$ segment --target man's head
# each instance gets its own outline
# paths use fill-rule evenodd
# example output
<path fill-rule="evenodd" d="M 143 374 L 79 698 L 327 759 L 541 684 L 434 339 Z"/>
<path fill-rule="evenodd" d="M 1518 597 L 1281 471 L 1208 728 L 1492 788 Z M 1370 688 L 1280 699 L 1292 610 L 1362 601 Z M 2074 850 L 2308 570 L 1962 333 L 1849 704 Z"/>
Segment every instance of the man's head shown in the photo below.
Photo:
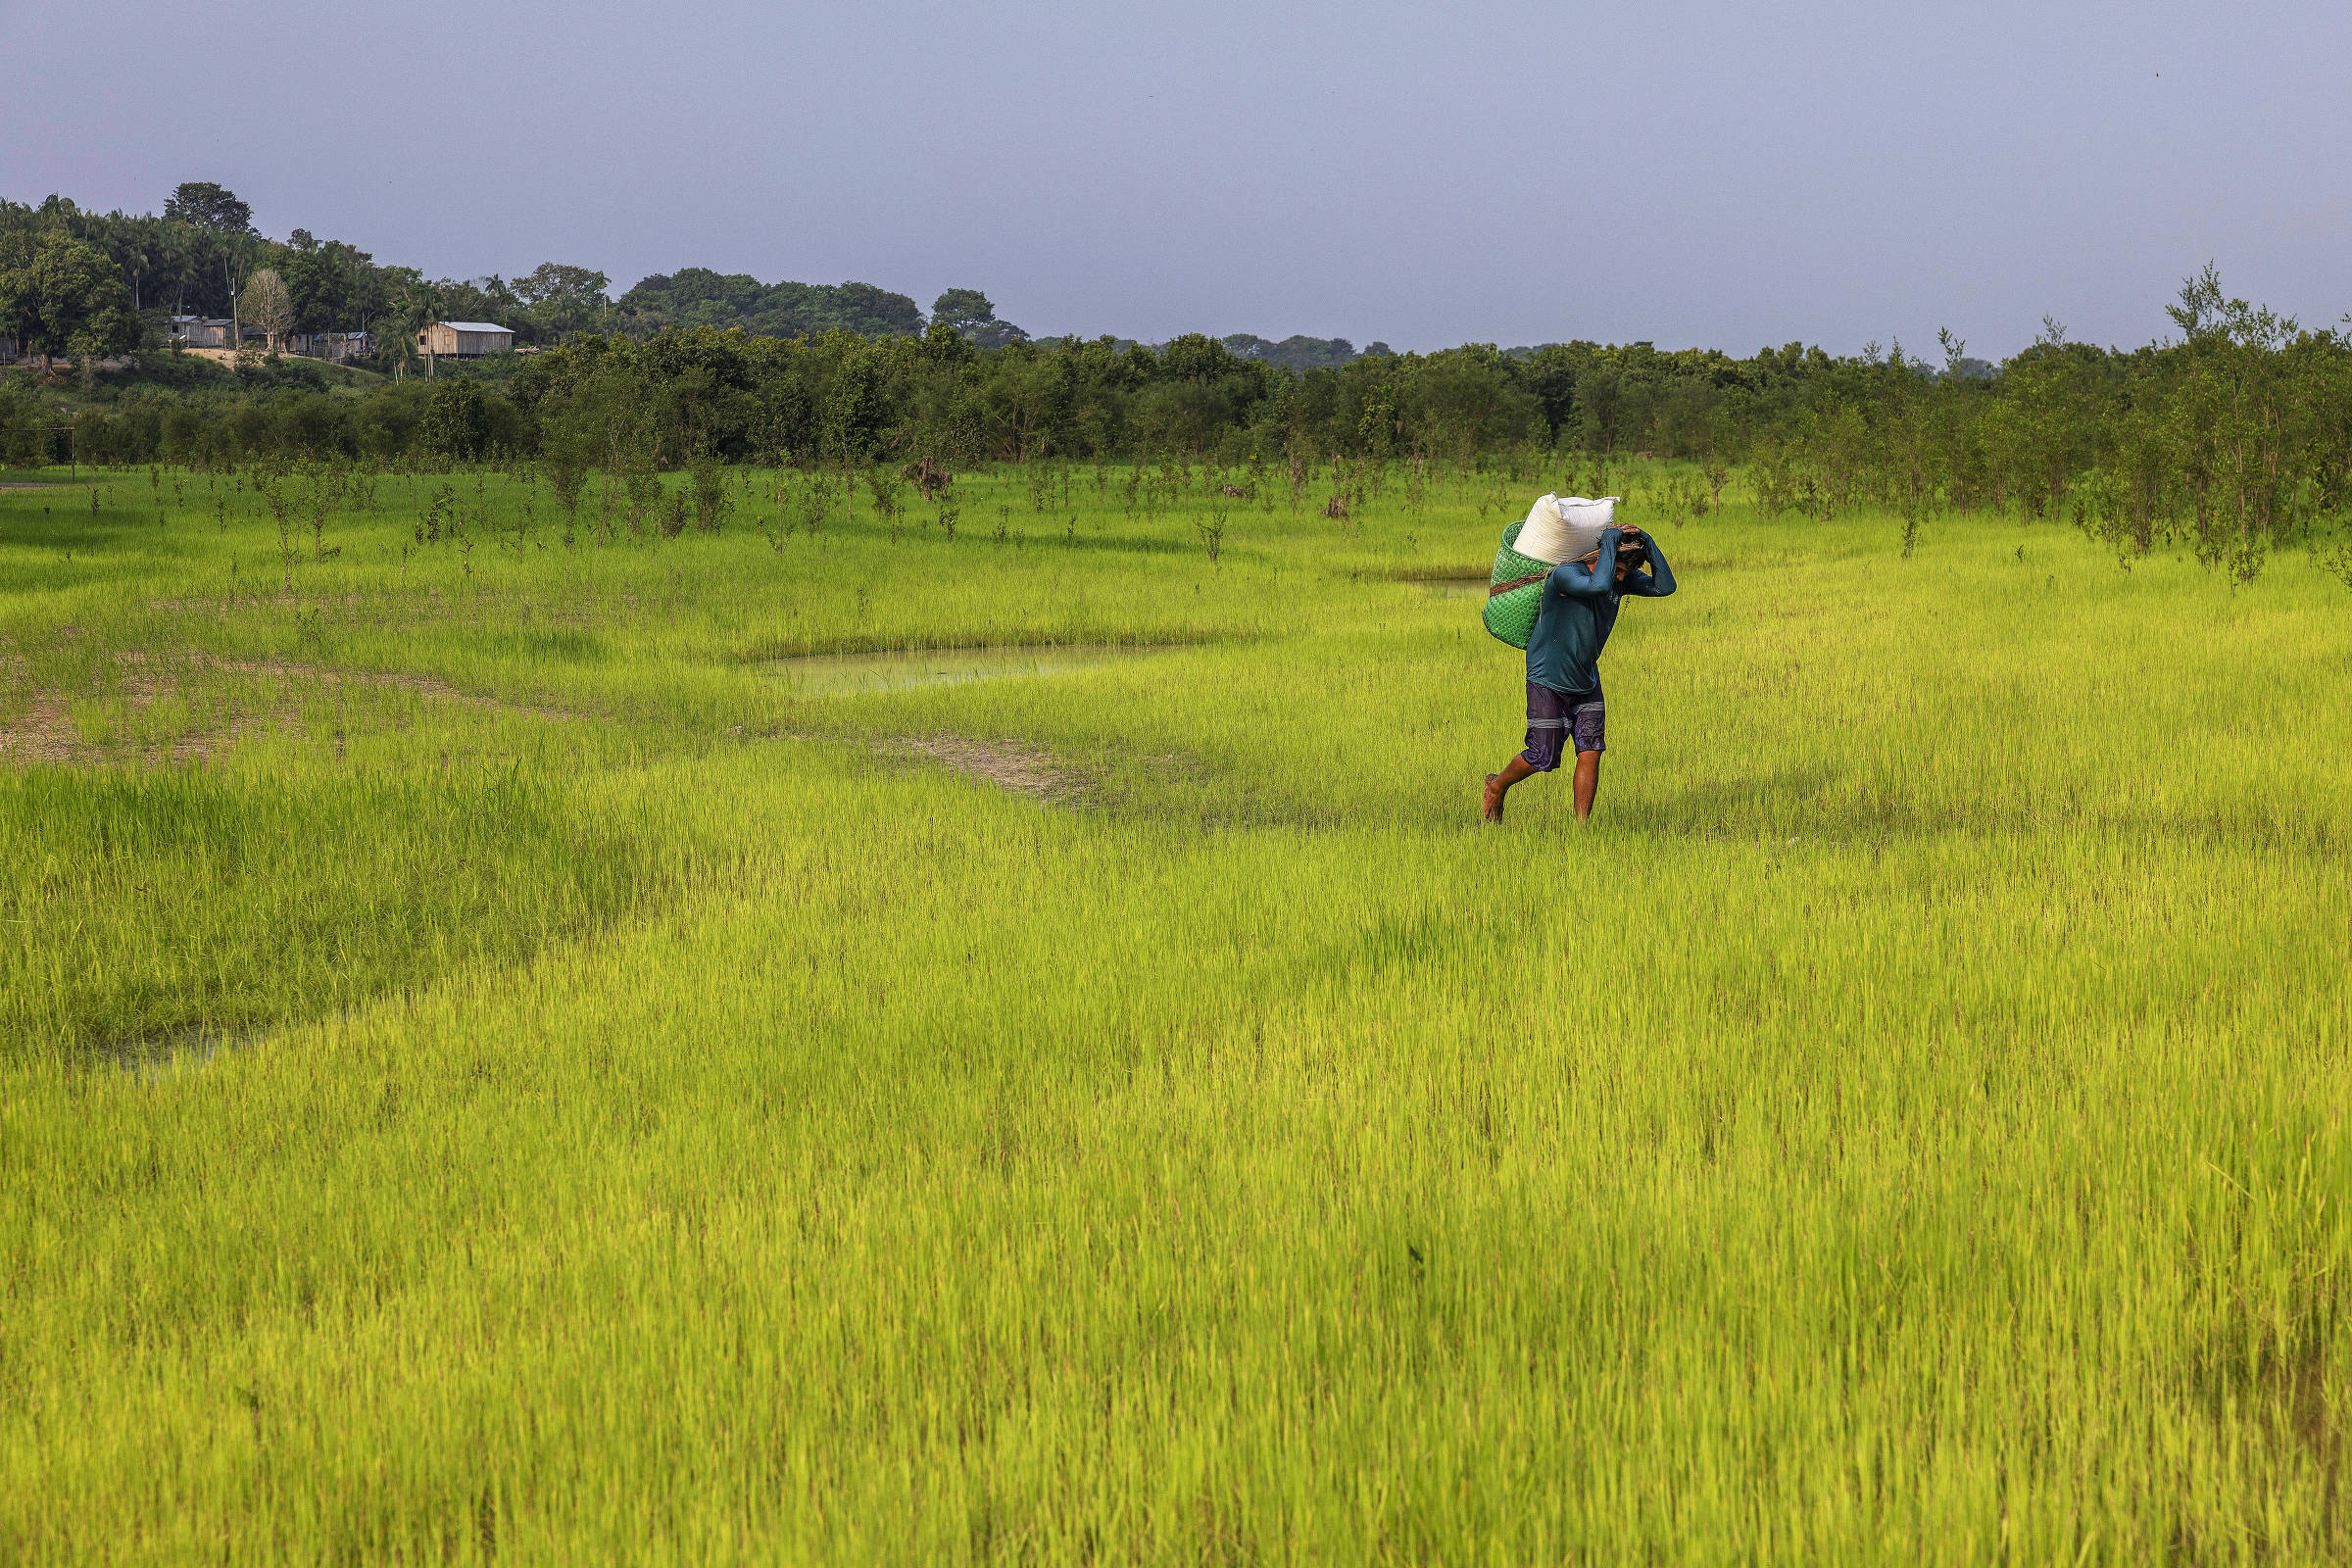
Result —
<path fill-rule="evenodd" d="M 1622 527 L 1616 552 L 1613 581 L 1621 583 L 1642 561 L 1645 547 L 1638 529 Z M 1600 550 L 1596 549 L 1582 557 L 1579 564 L 1589 570 L 1596 568 L 1599 563 Z"/>
<path fill-rule="evenodd" d="M 1614 581 L 1622 583 L 1643 558 L 1645 545 L 1638 530 L 1627 528 L 1621 534 L 1616 553 Z"/>

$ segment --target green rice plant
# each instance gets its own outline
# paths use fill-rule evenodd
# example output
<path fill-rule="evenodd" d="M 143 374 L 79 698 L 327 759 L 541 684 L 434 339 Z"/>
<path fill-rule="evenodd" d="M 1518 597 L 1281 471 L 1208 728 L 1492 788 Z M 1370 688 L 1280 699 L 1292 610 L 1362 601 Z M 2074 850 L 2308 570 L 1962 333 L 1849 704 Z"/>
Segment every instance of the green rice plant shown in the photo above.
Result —
<path fill-rule="evenodd" d="M 266 498 L 223 511 L 215 534 L 123 527 L 148 498 L 0 493 L 0 1533 L 11 1562 L 607 1561 L 2342 1562 L 2352 1549 L 2342 1492 L 2352 1153 L 2336 1088 L 2347 1048 L 2346 595 L 2332 534 L 2240 583 L 2161 538 L 2124 574 L 2106 536 L 1944 511 L 1902 564 L 1893 490 L 1822 521 L 1716 505 L 1663 539 L 1683 591 L 1622 614 L 1604 660 L 1613 712 L 1597 812 L 1579 825 L 1556 779 L 1522 785 L 1499 828 L 1478 820 L 1477 780 L 1522 741 L 1524 666 L 1476 623 L 1495 529 L 1475 471 L 1396 528 L 1299 514 L 1200 552 L 1109 495 L 1079 498 L 1089 548 L 941 555 L 864 508 L 790 552 L 742 528 L 579 552 L 442 549 L 517 529 L 528 480 L 392 476 L 285 599 L 250 580 L 278 541 Z M 1009 519 L 1030 475 L 976 467 L 935 502 Z M 1235 503 L 1215 474 L 1180 507 L 1202 546 Z M 788 513 L 798 480 L 752 476 Z"/>

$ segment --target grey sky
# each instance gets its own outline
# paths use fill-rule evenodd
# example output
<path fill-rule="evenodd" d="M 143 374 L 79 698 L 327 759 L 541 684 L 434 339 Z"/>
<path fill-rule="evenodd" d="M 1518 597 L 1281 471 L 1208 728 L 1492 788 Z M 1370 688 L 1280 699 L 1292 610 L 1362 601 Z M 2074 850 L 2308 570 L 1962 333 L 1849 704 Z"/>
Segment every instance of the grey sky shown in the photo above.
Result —
<path fill-rule="evenodd" d="M 929 300 L 951 284 L 984 288 L 1004 317 L 1040 333 L 1309 332 L 1416 348 L 1590 337 L 1749 350 L 1801 337 L 1842 352 L 1896 337 L 1920 354 L 1946 323 L 1987 358 L 2015 352 L 2051 313 L 2082 339 L 2132 345 L 2156 336 L 2179 279 L 2213 259 L 2230 290 L 2325 324 L 2351 308 L 2352 5 L 2333 3 L 1722 4 L 1196 5 L 1151 11 L 1049 3 L 777 5 L 231 0 L 206 6 L 0 1 L 11 62 L 0 96 L 0 195 L 154 211 L 179 179 L 218 179 L 248 199 L 267 233 L 303 226 L 440 275 L 514 274 L 550 258 L 603 269 L 616 287 L 687 265 L 817 282 L 858 278 Z"/>

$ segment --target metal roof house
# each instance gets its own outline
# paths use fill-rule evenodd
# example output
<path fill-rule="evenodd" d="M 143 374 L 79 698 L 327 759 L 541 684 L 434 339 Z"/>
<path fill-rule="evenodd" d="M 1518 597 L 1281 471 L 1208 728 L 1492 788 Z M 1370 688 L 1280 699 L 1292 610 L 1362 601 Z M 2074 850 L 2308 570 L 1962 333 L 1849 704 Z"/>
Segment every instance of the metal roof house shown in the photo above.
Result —
<path fill-rule="evenodd" d="M 170 318 L 170 337 L 182 347 L 200 349 L 229 349 L 237 346 L 230 340 L 236 324 L 232 318 L 217 318 L 183 315 Z"/>
<path fill-rule="evenodd" d="M 429 357 L 471 357 L 511 351 L 514 346 L 514 332 L 494 323 L 466 321 L 437 321 L 426 324 L 418 331 L 416 345 L 418 352 Z"/>
<path fill-rule="evenodd" d="M 365 331 L 326 331 L 290 334 L 287 350 L 297 356 L 336 363 L 372 354 L 375 350 L 372 335 Z"/>

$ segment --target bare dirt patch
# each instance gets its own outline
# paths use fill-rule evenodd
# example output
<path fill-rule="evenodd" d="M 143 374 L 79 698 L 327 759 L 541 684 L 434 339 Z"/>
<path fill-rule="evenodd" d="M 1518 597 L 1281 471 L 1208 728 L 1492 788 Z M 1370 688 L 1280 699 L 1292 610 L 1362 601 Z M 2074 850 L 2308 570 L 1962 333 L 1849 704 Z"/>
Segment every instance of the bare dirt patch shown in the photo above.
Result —
<path fill-rule="evenodd" d="M 292 722 L 292 714 L 238 714 L 224 724 L 182 732 L 164 744 L 130 745 L 98 745 L 84 740 L 63 703 L 45 694 L 36 695 L 24 712 L 12 719 L 0 720 L 0 764 L 69 763 L 83 764 L 127 760 L 191 764 L 233 743 L 238 737 L 275 722 Z M 152 683 L 139 683 L 129 694 L 134 707 L 150 707 L 167 689 Z"/>
<path fill-rule="evenodd" d="M 901 736 L 877 745 L 886 755 L 914 758 L 937 763 L 1007 791 L 1052 805 L 1073 808 L 1083 805 L 1095 782 L 1086 774 L 1041 748 L 1015 739 L 984 740 L 946 734 L 924 737 Z"/>
<path fill-rule="evenodd" d="M 66 762 L 79 760 L 79 754 L 85 751 L 62 705 L 37 698 L 26 712 L 12 720 L 0 721 L 0 759 L 13 762 Z"/>
<path fill-rule="evenodd" d="M 224 723 L 181 732 L 166 743 L 100 745 L 86 740 L 71 714 L 66 699 L 55 691 L 36 688 L 24 694 L 24 710 L 10 717 L 0 717 L 0 764 L 81 763 L 126 760 L 196 762 L 244 733 L 275 721 L 292 721 L 291 713 L 235 713 Z M 144 710 L 174 692 L 170 675 L 136 670 L 124 680 L 122 694 L 134 710 Z M 22 656 L 0 656 L 0 675 L 21 678 L 27 662 Z"/>
<path fill-rule="evenodd" d="M 435 677 L 404 672 L 352 670 L 271 660 L 253 661 L 220 659 L 210 655 L 192 654 L 184 657 L 189 663 L 232 673 L 275 678 L 316 680 L 325 684 L 349 683 L 380 689 L 408 691 L 432 700 L 449 701 L 483 710 L 558 719 L 577 716 L 565 710 L 513 704 L 467 692 Z M 147 655 L 121 655 L 124 662 L 146 663 Z"/>
<path fill-rule="evenodd" d="M 194 763 L 232 744 L 241 736 L 274 724 L 297 724 L 297 712 L 281 701 L 262 711 L 234 712 L 224 721 L 191 728 L 161 744 L 96 744 L 84 739 L 60 693 L 34 690 L 20 714 L 0 720 L 0 764 L 122 762 Z M 132 653 L 117 656 L 126 670 L 120 695 L 138 712 L 176 693 L 173 665 L 288 681 L 303 679 L 413 692 L 430 701 L 455 703 L 480 710 L 562 720 L 576 716 L 565 710 L 510 704 L 471 694 L 433 677 L 404 673 L 342 670 L 283 662 L 228 660 L 203 654 L 161 656 Z M 22 665 L 22 659 L 0 662 Z"/>

